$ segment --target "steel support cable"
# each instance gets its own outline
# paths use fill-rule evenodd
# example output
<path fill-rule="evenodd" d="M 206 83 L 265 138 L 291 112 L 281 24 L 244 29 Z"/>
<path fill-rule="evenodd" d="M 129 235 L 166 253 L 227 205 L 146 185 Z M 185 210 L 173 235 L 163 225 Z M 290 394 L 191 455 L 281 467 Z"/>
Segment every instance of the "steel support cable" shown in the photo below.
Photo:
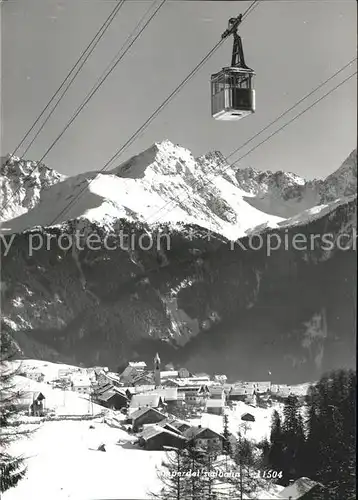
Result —
<path fill-rule="evenodd" d="M 113 65 L 116 60 L 116 66 L 124 56 L 126 54 L 124 53 L 120 56 L 120 55 L 124 48 L 135 32 L 147 15 L 149 11 L 153 8 L 156 0 L 154 0 L 153 4 L 147 10 L 141 19 L 120 49 L 99 78 L 96 83 L 93 87 L 77 110 L 75 114 L 72 118 L 67 124 L 65 128 L 57 138 L 52 144 L 51 146 L 38 162 L 40 164 L 50 150 L 57 142 L 62 136 L 89 101 L 90 99 L 99 88 L 104 81 L 114 69 Z M 20 186 L 13 194 L 3 208 L 4 211 L 10 202 L 20 189 Z M 24 181 L 29 180 L 31 176 L 38 166 L 36 165 L 25 178 Z M 159 8 L 163 5 L 166 0 L 162 0 L 162 2 Z M 158 8 L 154 14 L 154 15 L 158 12 Z M 128 46 L 127 50 L 130 48 Z M 154 17 L 153 16 L 149 21 Z"/>
<path fill-rule="evenodd" d="M 50 99 L 46 106 L 41 112 L 37 118 L 13 152 L 11 156 L 15 156 L 17 151 L 23 144 L 30 134 L 42 117 L 46 112 L 52 103 L 65 85 L 67 81 L 85 56 L 88 51 L 92 51 L 92 45 L 97 43 L 96 41 L 98 37 L 102 37 L 102 31 L 107 29 L 122 6 L 125 1 L 123 0 L 116 5 L 90 42 L 87 46 L 82 52 L 79 58 L 69 72 L 66 77 Z"/>
<path fill-rule="evenodd" d="M 88 53 L 83 60 L 75 73 L 64 89 L 55 105 L 27 147 L 24 151 L 22 155 L 21 159 L 25 156 L 31 147 L 46 125 L 56 109 L 61 102 L 63 98 L 81 70 L 103 37 L 118 13 L 121 8 L 124 4 L 126 0 L 121 0 L 115 8 L 112 14 L 112 16 L 108 23 L 100 35 L 95 42 L 91 49 Z"/>
<path fill-rule="evenodd" d="M 130 146 L 136 139 L 159 114 L 180 91 L 192 78 L 201 68 L 206 62 L 216 51 L 223 43 L 226 39 L 220 39 L 219 41 L 207 54 L 199 63 L 189 74 L 171 93 L 162 103 L 142 125 L 113 156 L 109 159 L 101 170 L 106 170 L 108 166 Z M 258 4 L 259 0 L 254 0 L 246 10 L 242 16 L 242 20 L 248 16 L 254 9 Z"/>
<path fill-rule="evenodd" d="M 287 110 L 247 141 L 234 152 L 237 152 L 261 134 L 285 115 L 290 111 L 291 111 L 306 99 L 349 66 L 357 58 L 355 58 L 347 64 L 324 82 L 317 87 L 294 105 Z M 256 149 L 258 147 L 280 131 L 297 118 L 310 109 L 310 107 L 295 117 L 282 127 L 272 134 L 266 139 L 253 148 L 243 156 L 238 159 L 233 163 L 232 163 L 219 172 L 223 173 Z M 178 199 L 176 203 L 174 200 L 169 202 L 152 214 L 153 217 L 172 204 L 173 204 L 172 208 L 163 215 L 151 223 L 154 224 L 161 220 L 165 215 L 175 208 L 178 202 L 182 202 L 189 198 Z M 339 84 L 326 94 L 312 104 L 311 108 L 332 92 L 338 88 L 356 74 L 356 72 Z M 216 176 L 214 175 L 201 185 L 200 190 L 212 183 Z M 192 186 L 193 189 L 199 182 L 195 182 Z M 225 160 L 234 153 L 233 151 Z"/>
<path fill-rule="evenodd" d="M 159 5 L 154 12 L 146 22 L 139 32 L 130 43 L 129 45 L 121 55 L 115 63 L 106 73 L 101 79 L 99 83 L 95 86 L 80 106 L 61 132 L 52 143 L 46 151 L 39 161 L 42 162 L 49 153 L 72 124 L 89 102 L 102 85 L 118 65 L 123 58 L 148 25 L 158 12 L 163 6 L 166 0 L 161 0 Z"/>
<path fill-rule="evenodd" d="M 353 64 L 353 62 L 357 60 L 357 57 L 355 57 L 323 82 L 320 84 L 313 90 L 307 94 L 292 106 L 267 125 L 266 127 L 262 129 L 256 134 L 243 144 L 231 152 L 224 160 L 227 160 L 236 153 L 261 134 L 295 108 L 305 100 L 307 99 L 325 85 L 343 71 L 348 67 Z"/>
<path fill-rule="evenodd" d="M 248 155 L 281 131 L 316 105 L 332 93 L 343 85 L 357 74 L 357 70 L 355 72 L 347 77 L 341 82 L 332 89 L 315 101 L 309 107 L 302 111 L 277 130 L 271 134 L 257 145 L 252 148 L 246 153 L 232 163 L 231 166 L 236 164 Z"/>
<path fill-rule="evenodd" d="M 126 142 L 105 164 L 98 172 L 99 173 L 105 171 L 112 162 L 126 149 L 135 141 L 139 134 L 141 134 L 154 119 L 182 88 L 197 72 L 223 43 L 226 39 L 221 39 L 216 44 L 189 74 L 171 93 L 163 102 Z M 95 179 L 91 179 L 88 184 L 83 187 L 79 192 L 61 211 L 49 224 L 53 225 L 59 217 L 66 213 L 83 194 L 93 181 Z M 246 18 L 254 8 L 254 6 L 261 0 L 254 0 L 243 14 L 242 19 Z"/>

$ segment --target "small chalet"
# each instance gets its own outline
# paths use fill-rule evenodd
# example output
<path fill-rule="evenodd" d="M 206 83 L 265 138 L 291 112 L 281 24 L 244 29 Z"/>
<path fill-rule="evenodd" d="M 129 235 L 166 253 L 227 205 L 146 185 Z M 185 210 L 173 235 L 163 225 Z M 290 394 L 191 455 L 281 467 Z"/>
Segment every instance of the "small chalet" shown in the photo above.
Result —
<path fill-rule="evenodd" d="M 71 376 L 72 386 L 72 390 L 80 394 L 90 394 L 92 390 L 92 383 L 89 377 L 73 376 L 72 378 Z"/>
<path fill-rule="evenodd" d="M 168 405 L 168 409 L 170 407 L 176 406 L 179 404 L 183 404 L 185 399 L 185 394 L 183 393 L 178 393 L 177 387 L 160 387 L 153 390 L 152 394 L 156 394 L 160 396 L 164 402 Z"/>
<path fill-rule="evenodd" d="M 206 402 L 206 412 L 211 414 L 222 415 L 223 413 L 224 408 L 225 404 L 223 399 L 208 399 Z"/>
<path fill-rule="evenodd" d="M 141 374 L 145 371 L 147 366 L 145 362 L 129 362 L 128 366 L 125 369 L 120 375 L 120 380 L 126 383 L 130 383 L 133 379 Z"/>
<path fill-rule="evenodd" d="M 248 398 L 253 396 L 255 393 L 255 389 L 253 388 L 239 387 L 233 386 L 235 387 L 232 387 L 229 393 L 228 398 L 230 401 L 247 401 Z"/>
<path fill-rule="evenodd" d="M 255 422 L 255 418 L 252 414 L 248 413 L 244 413 L 241 417 L 242 422 L 243 421 L 250 422 Z"/>
<path fill-rule="evenodd" d="M 269 382 L 257 382 L 255 388 L 256 393 L 259 394 L 265 394 L 270 392 L 271 390 L 271 382 L 267 381 Z"/>
<path fill-rule="evenodd" d="M 32 405 L 30 405 L 30 412 L 31 416 L 35 416 L 39 417 L 44 415 L 44 404 L 45 396 L 40 392 L 34 393 Z"/>
<path fill-rule="evenodd" d="M 159 409 L 165 407 L 162 399 L 159 395 L 153 394 L 136 394 L 132 396 L 130 404 L 130 412 L 136 409 L 150 407 Z"/>
<path fill-rule="evenodd" d="M 178 387 L 178 394 L 183 393 L 185 394 L 185 401 L 189 404 L 200 405 L 205 403 L 205 399 L 209 396 L 209 390 L 207 386 L 201 383 L 196 384 L 192 384 L 188 384 Z"/>
<path fill-rule="evenodd" d="M 189 371 L 185 368 L 183 367 L 178 370 L 178 374 L 179 378 L 189 378 L 191 375 Z"/>
<path fill-rule="evenodd" d="M 117 390 L 118 391 L 111 389 L 99 394 L 98 394 L 96 398 L 96 402 L 100 405 L 114 410 L 119 410 L 128 406 L 129 400 L 126 394 Z"/>
<path fill-rule="evenodd" d="M 148 450 L 161 450 L 165 447 L 171 447 L 181 449 L 186 446 L 187 440 L 184 436 L 166 429 L 160 426 L 151 426 L 144 430 L 139 437 L 139 445 Z"/>
<path fill-rule="evenodd" d="M 223 441 L 223 436 L 217 433 L 206 427 L 199 426 L 197 427 L 191 427 L 183 432 L 184 436 L 187 438 L 189 443 L 192 442 L 196 447 L 201 448 L 206 448 L 222 449 Z"/>
<path fill-rule="evenodd" d="M 285 488 L 279 493 L 279 498 L 282 498 L 286 500 L 314 500 L 324 498 L 324 494 L 327 490 L 324 485 L 321 484 L 306 477 L 301 477 Z"/>
<path fill-rule="evenodd" d="M 130 414 L 129 419 L 132 424 L 132 428 L 135 433 L 145 425 L 148 424 L 155 424 L 164 420 L 167 418 L 164 414 L 157 410 L 153 408 L 144 408 L 136 410 Z"/>
<path fill-rule="evenodd" d="M 37 382 L 43 382 L 45 377 L 43 373 L 38 371 L 33 370 L 25 373 L 25 376 L 28 378 Z"/>
<path fill-rule="evenodd" d="M 247 396 L 245 400 L 246 404 L 247 404 L 254 407 L 257 406 L 258 401 L 258 397 L 256 393 L 257 392 L 253 392 L 253 394 Z"/>
<path fill-rule="evenodd" d="M 211 386 L 209 389 L 209 393 L 210 399 L 226 400 L 226 395 L 223 387 L 221 386 Z"/>

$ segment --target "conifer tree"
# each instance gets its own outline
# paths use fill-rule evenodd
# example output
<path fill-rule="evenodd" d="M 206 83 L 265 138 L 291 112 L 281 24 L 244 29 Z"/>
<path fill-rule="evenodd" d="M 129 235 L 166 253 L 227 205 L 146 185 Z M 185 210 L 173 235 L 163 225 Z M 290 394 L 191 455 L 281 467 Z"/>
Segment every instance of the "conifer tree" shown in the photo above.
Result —
<path fill-rule="evenodd" d="M 302 462 L 305 443 L 305 439 L 302 419 L 299 414 L 299 408 L 297 396 L 290 395 L 286 400 L 283 412 L 284 414 L 284 421 L 282 427 L 283 461 L 284 480 L 287 484 L 290 479 L 295 479 L 300 477 L 300 470 Z"/>
<path fill-rule="evenodd" d="M 223 435 L 224 439 L 223 444 L 223 453 L 228 456 L 230 456 L 232 452 L 231 447 L 231 443 L 230 439 L 231 437 L 231 433 L 229 432 L 228 423 L 228 415 L 224 413 L 223 420 Z"/>
<path fill-rule="evenodd" d="M 283 441 L 283 433 L 281 419 L 279 413 L 275 410 L 272 416 L 271 428 L 270 439 L 270 449 L 268 455 L 268 463 L 270 467 L 274 470 L 279 471 L 283 470 L 283 452 L 284 448 Z"/>
<path fill-rule="evenodd" d="M 326 375 L 314 386 L 310 388 L 308 400 L 309 413 L 308 423 L 307 454 L 310 453 L 309 469 L 310 477 L 324 484 L 328 489 L 330 499 L 335 500 L 355 498 L 356 493 L 355 480 L 355 471 L 356 463 L 355 454 L 356 374 L 351 371 L 339 370 Z"/>
<path fill-rule="evenodd" d="M 0 387 L 1 391 L 0 406 L 0 426 L 1 430 L 0 437 L 0 492 L 3 492 L 17 485 L 19 481 L 23 478 L 26 472 L 26 468 L 24 464 L 24 460 L 20 457 L 11 456 L 7 451 L 8 445 L 21 434 L 25 434 L 22 432 L 14 432 L 14 428 L 11 425 L 16 418 L 18 411 L 16 405 L 17 400 L 22 395 L 17 391 L 12 379 L 19 371 L 12 368 L 9 363 L 16 351 L 12 340 L 3 332 L 0 343 Z"/>

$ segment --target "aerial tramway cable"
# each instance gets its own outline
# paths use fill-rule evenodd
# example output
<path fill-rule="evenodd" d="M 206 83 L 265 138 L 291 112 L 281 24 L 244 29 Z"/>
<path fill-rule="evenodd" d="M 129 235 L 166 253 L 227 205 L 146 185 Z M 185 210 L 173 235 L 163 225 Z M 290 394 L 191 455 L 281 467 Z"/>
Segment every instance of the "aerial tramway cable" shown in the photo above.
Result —
<path fill-rule="evenodd" d="M 275 119 L 262 129 L 256 134 L 243 144 L 234 150 L 227 156 L 226 156 L 225 160 L 227 160 L 239 151 L 249 143 L 277 122 L 287 114 L 295 108 L 305 100 L 307 99 L 321 88 L 334 78 L 348 67 L 353 64 L 353 62 L 357 60 L 357 57 L 355 57 L 344 66 L 334 73 L 334 74 L 319 85 L 313 90 L 307 94 L 292 106 L 281 114 Z"/>
<path fill-rule="evenodd" d="M 126 142 L 105 164 L 98 172 L 99 173 L 105 171 L 112 162 L 126 149 L 135 141 L 139 134 L 141 134 L 154 119 L 184 86 L 201 68 L 205 63 L 223 43 L 226 39 L 222 38 L 217 43 L 188 75 L 171 93 L 163 102 Z M 93 181 L 93 178 L 89 183 L 82 188 L 79 192 L 61 211 L 51 222 L 50 225 L 54 224 L 58 218 L 62 215 L 81 197 L 84 192 Z M 260 0 L 254 0 L 242 15 L 242 19 L 246 18 L 257 6 Z M 164 0 L 160 6 L 164 3 Z M 46 151 L 45 155 L 47 155 Z"/>
<path fill-rule="evenodd" d="M 39 163 L 44 159 L 52 148 L 62 136 L 89 101 L 94 94 L 100 87 L 104 81 L 109 75 L 112 70 L 116 67 L 112 65 L 118 65 L 118 64 L 130 47 L 127 47 L 126 52 L 121 53 L 126 45 L 152 8 L 156 1 L 154 1 L 149 8 L 142 17 L 130 35 L 128 36 L 126 41 L 116 55 L 109 64 L 90 92 L 77 110 L 76 114 L 72 118 L 67 124 L 65 128 L 38 162 Z M 131 43 L 131 46 L 145 28 L 154 17 L 166 0 L 162 0 L 161 4 L 156 10 L 149 20 L 136 37 Z M 19 187 L 13 194 L 3 208 L 4 211 L 9 203 L 13 198 L 19 191 L 21 187 Z M 25 181 L 31 178 L 31 176 L 38 166 L 36 165 L 25 178 Z M 122 6 L 125 0 L 122 0 Z"/>
<path fill-rule="evenodd" d="M 118 2 L 100 28 L 82 53 L 61 84 L 52 96 L 47 104 L 38 116 L 30 128 L 26 133 L 11 155 L 11 156 L 15 156 L 17 151 L 18 151 L 41 119 L 63 88 L 65 88 L 55 106 L 52 110 L 44 123 L 22 155 L 22 158 L 24 156 L 31 146 L 64 96 L 67 91 L 86 62 L 104 35 L 126 0 L 122 0 Z M 74 74 L 69 82 L 68 81 L 74 72 Z M 75 69 L 79 65 L 78 70 Z"/>
<path fill-rule="evenodd" d="M 151 21 L 156 15 L 163 6 L 166 0 L 161 0 L 160 4 L 155 10 L 150 17 L 146 22 L 139 32 L 130 43 L 129 45 L 111 67 L 106 70 L 104 76 L 103 74 L 98 83 L 94 86 L 80 106 L 77 109 L 75 113 L 66 125 L 61 132 L 52 143 L 46 151 L 39 161 L 42 162 L 49 153 L 68 129 L 79 115 L 102 85 L 118 65 L 123 58 L 148 25 Z"/>
<path fill-rule="evenodd" d="M 358 73 L 356 71 L 347 77 L 333 88 L 291 119 L 255 146 L 242 156 L 226 167 L 220 171 L 220 174 L 224 172 L 240 161 L 281 131 L 316 105 L 333 92 L 339 88 L 354 76 Z M 189 198 L 182 198 L 177 200 L 177 202 L 172 201 L 168 203 L 158 210 L 152 215 L 155 215 L 164 209 L 168 206 L 173 203 L 174 205 L 171 209 L 166 211 L 165 214 L 160 217 L 154 221 L 147 221 L 147 223 L 154 224 L 158 222 L 166 215 L 175 208 L 178 202 L 182 202 Z M 200 191 L 208 185 L 212 183 L 216 176 L 214 175 L 205 182 L 203 184 L 201 183 L 199 191 Z M 194 183 L 192 187 L 193 189 L 197 183 Z M 297 104 L 289 109 L 293 109 L 298 103 Z M 260 133 L 264 130 L 269 127 L 265 127 Z M 272 123 L 277 122 L 277 119 L 273 122 Z M 257 137 L 258 133 L 253 137 Z M 246 144 L 251 141 L 247 141 Z M 319 88 L 323 85 L 321 84 Z M 313 92 L 309 94 L 310 96 Z M 344 66 L 347 67 L 348 65 Z"/>

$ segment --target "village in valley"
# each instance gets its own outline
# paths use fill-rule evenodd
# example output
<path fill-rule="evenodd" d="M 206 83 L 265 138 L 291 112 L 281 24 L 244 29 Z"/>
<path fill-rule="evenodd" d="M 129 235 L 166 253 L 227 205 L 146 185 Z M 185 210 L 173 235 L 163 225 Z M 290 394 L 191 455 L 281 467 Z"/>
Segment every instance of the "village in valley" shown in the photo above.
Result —
<path fill-rule="evenodd" d="M 305 406 L 307 383 L 297 386 L 279 385 L 266 381 L 239 381 L 229 384 L 224 373 L 211 377 L 204 373 L 193 373 L 183 367 L 176 370 L 170 365 L 163 366 L 160 357 L 157 353 L 151 367 L 142 361 L 133 361 L 120 373 L 111 372 L 107 367 L 84 368 L 41 361 L 29 360 L 16 361 L 17 367 L 16 383 L 19 390 L 19 424 L 36 429 L 33 440 L 42 431 L 46 443 L 56 435 L 62 433 L 61 443 L 55 445 L 60 456 L 67 429 L 69 442 L 74 446 L 77 440 L 82 453 L 98 451 L 101 456 L 116 456 L 110 451 L 120 448 L 122 452 L 123 467 L 136 467 L 141 460 L 147 470 L 148 478 L 143 487 L 146 491 L 129 488 L 125 498 L 137 498 L 158 485 L 151 486 L 157 475 L 158 468 L 169 450 L 182 450 L 192 446 L 201 449 L 208 449 L 214 445 L 219 457 L 225 446 L 224 427 L 226 417 L 231 436 L 242 436 L 256 444 L 269 437 L 273 410 L 281 411 L 286 398 L 291 394 L 296 396 L 301 405 Z M 262 498 L 283 498 L 284 487 L 268 483 L 267 490 L 264 489 Z M 85 458 L 94 468 L 93 454 Z M 308 484 L 305 491 L 312 488 L 312 484 Z M 102 467 L 108 469 L 108 463 Z M 19 486 L 26 483 L 26 478 Z"/>

